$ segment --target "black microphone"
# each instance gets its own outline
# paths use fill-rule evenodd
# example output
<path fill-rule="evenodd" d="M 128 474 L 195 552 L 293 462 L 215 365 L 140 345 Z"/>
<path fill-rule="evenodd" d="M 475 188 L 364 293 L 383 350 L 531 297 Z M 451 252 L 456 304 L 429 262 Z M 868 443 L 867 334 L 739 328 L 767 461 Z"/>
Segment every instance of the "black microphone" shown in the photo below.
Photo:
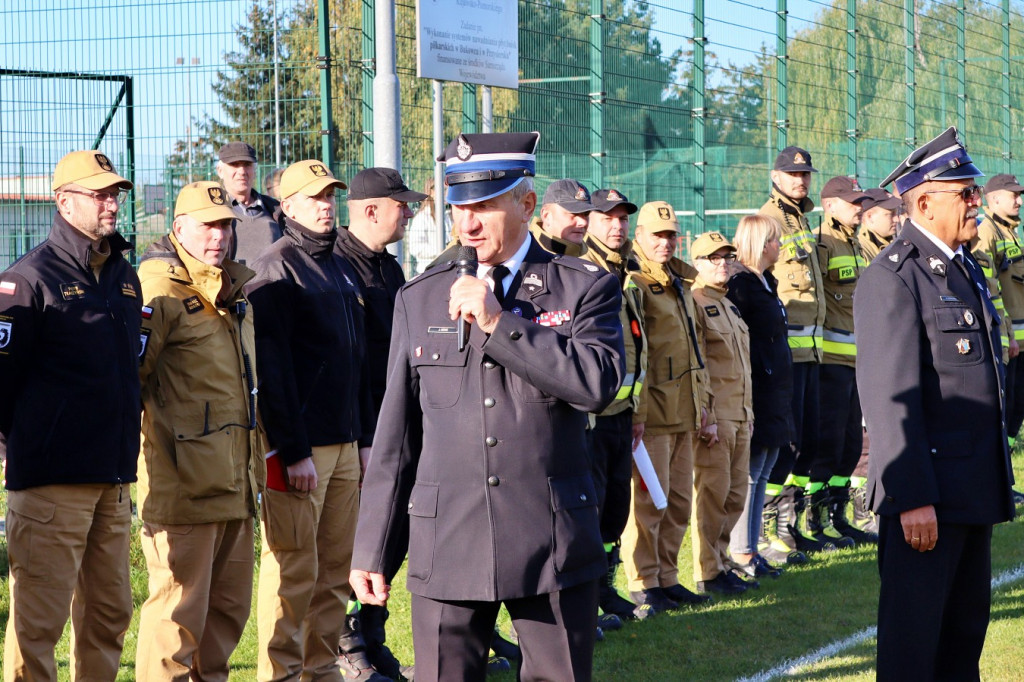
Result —
<path fill-rule="evenodd" d="M 474 247 L 462 245 L 459 249 L 456 260 L 457 268 L 456 266 L 457 279 L 466 276 L 476 276 L 478 268 L 478 261 L 477 252 Z M 457 327 L 457 337 L 458 349 L 460 352 L 464 350 L 466 345 L 469 333 L 469 322 L 464 320 L 460 320 Z"/>

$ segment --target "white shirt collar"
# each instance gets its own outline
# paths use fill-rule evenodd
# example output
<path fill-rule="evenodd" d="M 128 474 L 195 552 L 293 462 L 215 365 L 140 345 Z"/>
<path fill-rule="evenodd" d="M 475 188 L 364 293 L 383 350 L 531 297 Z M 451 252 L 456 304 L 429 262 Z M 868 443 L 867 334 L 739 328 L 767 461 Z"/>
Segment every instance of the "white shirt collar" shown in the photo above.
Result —
<path fill-rule="evenodd" d="M 949 261 L 952 261 L 955 255 L 959 254 L 963 259 L 963 252 L 962 245 L 958 247 L 955 251 L 950 249 L 950 247 L 936 237 L 936 236 L 912 219 L 910 220 L 926 238 L 930 241 L 946 256 Z"/>
<path fill-rule="evenodd" d="M 526 236 L 522 244 L 516 252 L 508 259 L 501 264 L 509 269 L 509 274 L 503 279 L 503 289 L 507 291 L 526 256 L 532 240 L 531 234 L 527 231 Z M 494 266 L 486 264 L 478 264 L 477 277 L 490 282 L 488 275 L 490 271 Z"/>

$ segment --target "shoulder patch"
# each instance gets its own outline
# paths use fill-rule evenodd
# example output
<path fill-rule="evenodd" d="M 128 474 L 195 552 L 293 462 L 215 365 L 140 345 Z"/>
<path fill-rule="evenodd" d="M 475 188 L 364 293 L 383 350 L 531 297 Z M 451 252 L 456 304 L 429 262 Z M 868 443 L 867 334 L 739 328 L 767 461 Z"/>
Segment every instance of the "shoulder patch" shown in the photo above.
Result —
<path fill-rule="evenodd" d="M 150 336 L 151 330 L 142 327 L 140 334 L 140 340 L 139 361 L 141 366 L 144 359 L 145 353 L 147 348 L 149 336 Z"/>
<path fill-rule="evenodd" d="M 717 306 L 718 305 L 708 305 L 703 307 L 708 317 L 715 317 L 721 314 Z"/>
<path fill-rule="evenodd" d="M 651 294 L 656 295 L 660 295 L 664 293 L 664 287 L 660 284 L 653 283 L 649 285 L 649 290 Z"/>
<path fill-rule="evenodd" d="M 203 305 L 198 296 L 193 296 L 183 300 L 184 306 L 188 314 L 193 314 L 203 309 Z"/>

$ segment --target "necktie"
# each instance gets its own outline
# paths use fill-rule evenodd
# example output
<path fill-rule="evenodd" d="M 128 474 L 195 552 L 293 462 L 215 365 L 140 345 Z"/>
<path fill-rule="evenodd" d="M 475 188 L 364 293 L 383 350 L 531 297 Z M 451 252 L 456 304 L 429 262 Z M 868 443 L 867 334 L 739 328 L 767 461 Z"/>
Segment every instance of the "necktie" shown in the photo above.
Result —
<path fill-rule="evenodd" d="M 959 270 L 966 276 L 980 302 L 984 302 L 984 298 L 981 294 L 981 285 L 978 278 L 975 274 L 971 263 L 963 258 L 962 254 L 958 253 L 954 255 L 954 261 Z"/>
<path fill-rule="evenodd" d="M 490 274 L 494 285 L 493 290 L 495 296 L 501 306 L 504 307 L 505 299 L 505 290 L 503 281 L 510 271 L 505 265 L 498 265 L 491 269 Z"/>

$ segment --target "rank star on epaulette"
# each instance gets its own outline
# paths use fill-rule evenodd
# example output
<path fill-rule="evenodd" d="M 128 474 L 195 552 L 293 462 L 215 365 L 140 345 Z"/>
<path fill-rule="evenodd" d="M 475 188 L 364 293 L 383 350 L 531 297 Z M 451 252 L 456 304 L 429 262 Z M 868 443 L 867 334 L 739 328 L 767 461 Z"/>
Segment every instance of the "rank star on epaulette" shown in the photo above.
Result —
<path fill-rule="evenodd" d="M 964 338 L 960 338 L 956 343 L 956 347 L 960 355 L 964 355 L 968 354 L 971 350 L 971 345 L 969 340 Z"/>

